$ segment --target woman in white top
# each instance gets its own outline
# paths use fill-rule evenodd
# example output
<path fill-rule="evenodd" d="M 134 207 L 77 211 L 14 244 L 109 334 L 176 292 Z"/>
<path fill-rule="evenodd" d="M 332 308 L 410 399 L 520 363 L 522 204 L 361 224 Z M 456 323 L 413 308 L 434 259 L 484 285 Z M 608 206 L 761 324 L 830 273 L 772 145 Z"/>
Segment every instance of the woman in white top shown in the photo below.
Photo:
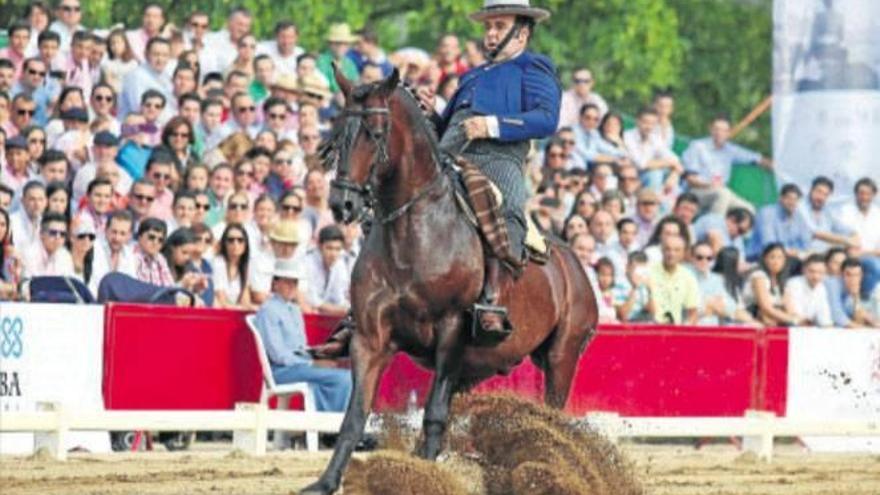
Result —
<path fill-rule="evenodd" d="M 212 262 L 214 271 L 213 276 L 215 295 L 215 302 L 214 307 L 220 308 L 243 309 L 249 310 L 254 308 L 251 302 L 250 288 L 248 284 L 249 276 L 249 260 L 250 252 L 247 232 L 241 224 L 234 223 L 227 226 L 222 235 L 218 252 Z"/>
<path fill-rule="evenodd" d="M 765 247 L 761 255 L 760 268 L 747 277 L 743 294 L 743 301 L 746 307 L 759 321 L 768 326 L 789 326 L 797 324 L 798 317 L 785 311 L 783 301 L 783 294 L 786 278 L 786 255 L 784 247 L 779 243 L 771 243 Z"/>
<path fill-rule="evenodd" d="M 122 28 L 113 30 L 108 36 L 107 41 L 107 56 L 101 65 L 101 70 L 104 81 L 112 87 L 116 94 L 121 94 L 122 82 L 126 75 L 137 67 L 138 63 L 124 30 Z"/>

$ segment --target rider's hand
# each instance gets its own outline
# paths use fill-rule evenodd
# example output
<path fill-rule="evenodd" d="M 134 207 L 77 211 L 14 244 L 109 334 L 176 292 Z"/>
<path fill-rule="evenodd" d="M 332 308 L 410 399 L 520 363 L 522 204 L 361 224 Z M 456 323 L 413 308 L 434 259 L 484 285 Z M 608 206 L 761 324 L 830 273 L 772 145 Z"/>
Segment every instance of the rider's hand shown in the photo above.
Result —
<path fill-rule="evenodd" d="M 461 124 L 466 134 L 468 139 L 473 140 L 478 139 L 482 139 L 490 137 L 488 123 L 485 117 L 478 116 L 466 119 Z"/>
<path fill-rule="evenodd" d="M 421 104 L 427 112 L 433 112 L 435 108 L 436 99 L 436 95 L 435 91 L 431 88 L 427 87 L 420 87 L 417 91 L 417 95 Z"/>

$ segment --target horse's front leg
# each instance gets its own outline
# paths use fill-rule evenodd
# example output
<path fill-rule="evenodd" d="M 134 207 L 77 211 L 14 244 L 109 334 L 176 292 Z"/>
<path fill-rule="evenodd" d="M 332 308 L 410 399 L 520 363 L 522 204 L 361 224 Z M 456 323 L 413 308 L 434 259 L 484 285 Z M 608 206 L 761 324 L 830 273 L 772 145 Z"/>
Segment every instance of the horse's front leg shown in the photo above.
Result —
<path fill-rule="evenodd" d="M 438 455 L 442 447 L 443 437 L 447 427 L 450 404 L 461 374 L 464 343 L 461 320 L 457 315 L 445 318 L 435 325 L 438 343 L 435 354 L 435 374 L 431 390 L 426 403 L 423 423 L 424 439 L 419 452 L 420 457 L 433 461 Z"/>
<path fill-rule="evenodd" d="M 391 355 L 387 347 L 387 339 L 373 339 L 374 335 L 365 335 L 359 332 L 354 335 L 350 346 L 353 382 L 352 395 L 341 428 L 331 461 L 318 481 L 303 489 L 300 494 L 316 494 L 325 495 L 334 493 L 339 487 L 343 473 L 357 444 L 361 440 L 381 374 L 388 363 Z"/>

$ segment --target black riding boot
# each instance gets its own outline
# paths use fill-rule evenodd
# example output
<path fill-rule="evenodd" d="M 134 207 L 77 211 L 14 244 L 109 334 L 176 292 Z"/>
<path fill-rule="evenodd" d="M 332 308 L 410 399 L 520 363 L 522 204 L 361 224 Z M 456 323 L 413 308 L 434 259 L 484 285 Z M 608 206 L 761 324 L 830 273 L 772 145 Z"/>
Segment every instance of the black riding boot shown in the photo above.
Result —
<path fill-rule="evenodd" d="M 508 319 L 508 311 L 506 307 L 498 305 L 498 300 L 500 293 L 501 262 L 497 258 L 488 257 L 486 261 L 486 272 L 483 290 L 479 301 L 475 306 L 475 331 L 478 324 L 482 334 L 498 339 L 502 339 L 508 336 L 512 331 L 512 327 Z"/>

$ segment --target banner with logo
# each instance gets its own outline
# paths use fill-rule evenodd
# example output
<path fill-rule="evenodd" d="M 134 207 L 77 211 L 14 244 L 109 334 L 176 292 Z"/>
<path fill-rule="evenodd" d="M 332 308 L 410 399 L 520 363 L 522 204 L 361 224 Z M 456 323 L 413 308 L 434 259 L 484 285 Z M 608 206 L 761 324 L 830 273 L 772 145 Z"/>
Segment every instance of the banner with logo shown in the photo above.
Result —
<path fill-rule="evenodd" d="M 876 26 L 876 19 L 880 18 L 880 2 L 875 0 L 774 0 L 774 17 L 773 149 L 779 183 L 796 182 L 806 193 L 812 179 L 818 175 L 827 175 L 836 183 L 836 199 L 841 202 L 852 196 L 852 188 L 857 179 L 868 176 L 880 183 L 880 167 L 877 162 L 880 151 L 880 66 L 880 30 Z"/>
<path fill-rule="evenodd" d="M 92 411 L 104 409 L 102 394 L 104 315 L 104 307 L 96 305 L 62 305 L 2 303 L 0 307 L 0 416 L 20 412 L 34 412 L 38 402 L 59 402 L 66 411 Z M 105 432 L 69 432 L 66 448 L 82 447 L 92 452 L 110 452 L 109 434 Z M 29 433 L 0 433 L 0 454 L 30 454 L 34 447 L 34 435 Z"/>
<path fill-rule="evenodd" d="M 789 334 L 789 356 L 787 416 L 793 418 L 826 419 L 830 420 L 853 419 L 880 420 L 880 330 L 793 328 Z M 804 441 L 812 450 L 834 452 L 867 452 L 880 453 L 880 436 L 874 437 L 803 437 Z"/>

